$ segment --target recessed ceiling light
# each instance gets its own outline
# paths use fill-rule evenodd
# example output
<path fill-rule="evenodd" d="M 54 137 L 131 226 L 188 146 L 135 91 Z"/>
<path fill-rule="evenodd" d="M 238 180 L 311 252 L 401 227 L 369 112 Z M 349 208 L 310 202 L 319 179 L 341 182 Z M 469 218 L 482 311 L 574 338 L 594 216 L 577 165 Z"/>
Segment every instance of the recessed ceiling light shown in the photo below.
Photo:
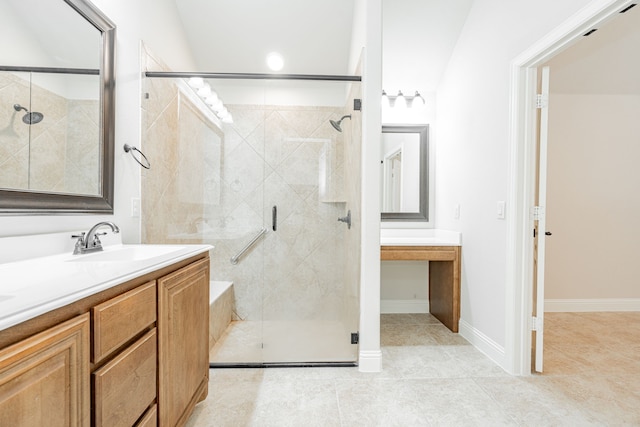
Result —
<path fill-rule="evenodd" d="M 268 67 L 273 71 L 279 71 L 283 68 L 284 64 L 284 60 L 281 54 L 280 54 L 276 52 L 272 52 L 267 55 L 266 60 Z"/>

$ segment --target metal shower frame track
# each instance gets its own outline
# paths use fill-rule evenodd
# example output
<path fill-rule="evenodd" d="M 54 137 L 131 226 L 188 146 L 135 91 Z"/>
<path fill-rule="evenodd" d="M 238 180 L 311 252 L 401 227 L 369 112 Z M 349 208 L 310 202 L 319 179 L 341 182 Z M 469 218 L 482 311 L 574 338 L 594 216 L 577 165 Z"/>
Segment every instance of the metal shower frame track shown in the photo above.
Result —
<path fill-rule="evenodd" d="M 164 72 L 146 71 L 145 76 L 151 78 L 188 78 L 195 77 L 217 79 L 242 79 L 265 80 L 297 80 L 320 81 L 329 81 L 362 82 L 362 76 L 329 75 L 288 74 L 249 73 L 227 73 L 205 72 Z"/>
<path fill-rule="evenodd" d="M 0 71 L 17 72 L 47 73 L 54 74 L 65 74 L 88 75 L 100 75 L 100 69 L 72 68 L 48 67 L 39 67 L 17 66 L 0 66 Z"/>

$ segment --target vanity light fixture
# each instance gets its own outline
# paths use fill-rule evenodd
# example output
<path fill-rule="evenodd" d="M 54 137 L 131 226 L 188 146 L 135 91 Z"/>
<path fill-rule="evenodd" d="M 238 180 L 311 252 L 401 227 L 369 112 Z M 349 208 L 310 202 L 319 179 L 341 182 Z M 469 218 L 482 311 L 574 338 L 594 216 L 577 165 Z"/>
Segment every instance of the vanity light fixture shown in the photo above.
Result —
<path fill-rule="evenodd" d="M 425 100 L 416 89 L 414 96 L 405 96 L 400 89 L 397 96 L 388 96 L 386 92 L 383 88 L 382 94 L 382 98 L 381 102 L 383 107 L 399 108 L 403 108 L 420 107 L 425 105 Z"/>
<path fill-rule="evenodd" d="M 407 108 L 407 101 L 403 94 L 401 90 L 399 90 L 397 95 L 395 99 L 394 107 L 399 109 L 403 109 Z"/>
<path fill-rule="evenodd" d="M 225 123 L 233 123 L 232 115 L 231 114 L 224 105 L 222 101 L 217 94 L 208 83 L 204 82 L 203 78 L 199 77 L 192 77 L 188 80 L 188 84 L 221 121 Z"/>
<path fill-rule="evenodd" d="M 425 104 L 425 99 L 420 95 L 418 91 L 415 91 L 415 94 L 412 100 L 412 107 L 415 106 L 424 106 Z"/>
<path fill-rule="evenodd" d="M 383 88 L 382 93 L 382 107 L 385 108 L 390 107 L 390 100 L 387 94 Z"/>
<path fill-rule="evenodd" d="M 205 83 L 204 85 L 197 90 L 197 94 L 202 98 L 204 99 L 209 96 L 212 92 L 211 88 L 209 84 Z"/>
<path fill-rule="evenodd" d="M 203 78 L 199 77 L 191 77 L 188 82 L 189 86 L 196 90 L 199 89 L 204 86 L 204 82 Z"/>

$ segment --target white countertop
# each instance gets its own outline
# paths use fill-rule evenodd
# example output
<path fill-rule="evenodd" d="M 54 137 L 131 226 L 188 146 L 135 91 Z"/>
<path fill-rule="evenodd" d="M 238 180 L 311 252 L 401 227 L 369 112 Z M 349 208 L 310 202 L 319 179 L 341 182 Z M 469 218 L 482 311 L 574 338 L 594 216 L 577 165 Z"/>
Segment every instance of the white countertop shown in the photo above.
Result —
<path fill-rule="evenodd" d="M 6 245 L 15 243 L 17 238 L 0 238 L 0 331 L 17 324 L 148 273 L 210 250 L 214 247 L 210 245 L 123 245 L 119 243 L 106 245 L 107 239 L 103 239 L 105 250 L 94 254 L 72 255 L 72 250 L 61 253 L 50 254 L 27 259 L 15 253 L 21 252 L 21 247 L 14 248 L 12 256 L 7 256 L 11 251 Z M 38 241 L 37 236 L 30 236 L 27 241 Z M 124 254 L 132 258 L 123 260 L 119 254 Z M 63 233 L 67 240 L 71 233 Z M 43 249 L 33 251 L 41 255 Z"/>
<path fill-rule="evenodd" d="M 461 246 L 461 233 L 454 231 L 435 229 L 399 229 L 381 229 L 380 242 L 381 246 Z"/>

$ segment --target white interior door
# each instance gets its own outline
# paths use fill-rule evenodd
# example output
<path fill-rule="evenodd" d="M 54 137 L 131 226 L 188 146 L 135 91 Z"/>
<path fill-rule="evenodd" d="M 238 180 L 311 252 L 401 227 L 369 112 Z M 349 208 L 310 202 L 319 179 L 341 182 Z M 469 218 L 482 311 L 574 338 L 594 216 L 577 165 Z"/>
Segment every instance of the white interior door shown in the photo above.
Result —
<path fill-rule="evenodd" d="M 543 368 L 544 309 L 544 283 L 545 261 L 546 215 L 547 158 L 548 130 L 549 86 L 549 67 L 543 67 L 541 78 L 541 94 L 538 105 L 540 110 L 539 123 L 539 142 L 538 185 L 536 247 L 535 256 L 534 297 L 534 333 L 535 339 L 534 368 L 536 372 L 542 372 Z"/>

